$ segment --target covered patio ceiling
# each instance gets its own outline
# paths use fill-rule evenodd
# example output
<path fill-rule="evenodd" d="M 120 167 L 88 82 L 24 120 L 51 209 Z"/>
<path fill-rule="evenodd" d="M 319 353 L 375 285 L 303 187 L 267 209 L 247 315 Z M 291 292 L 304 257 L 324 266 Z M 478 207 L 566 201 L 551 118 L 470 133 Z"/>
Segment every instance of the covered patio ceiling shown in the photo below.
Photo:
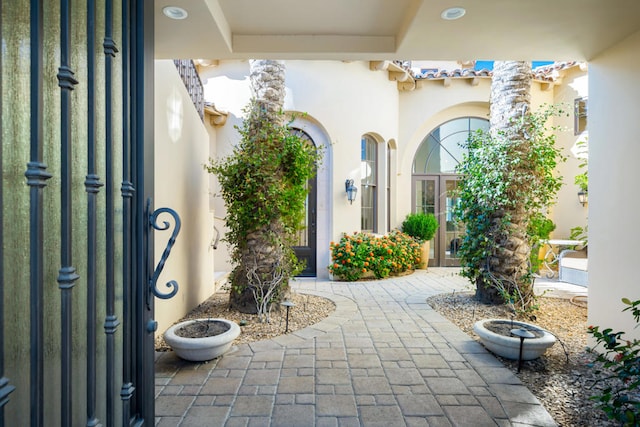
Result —
<path fill-rule="evenodd" d="M 157 59 L 245 59 L 250 58 L 372 60 L 380 59 L 435 60 L 512 59 L 517 60 L 590 60 L 607 48 L 640 30 L 640 0 L 339 0 L 155 0 L 155 54 Z M 462 18 L 455 20 L 442 20 L 441 13 L 451 7 L 463 7 L 466 12 Z M 166 6 L 178 6 L 188 13 L 185 19 L 171 19 L 162 14 Z"/>

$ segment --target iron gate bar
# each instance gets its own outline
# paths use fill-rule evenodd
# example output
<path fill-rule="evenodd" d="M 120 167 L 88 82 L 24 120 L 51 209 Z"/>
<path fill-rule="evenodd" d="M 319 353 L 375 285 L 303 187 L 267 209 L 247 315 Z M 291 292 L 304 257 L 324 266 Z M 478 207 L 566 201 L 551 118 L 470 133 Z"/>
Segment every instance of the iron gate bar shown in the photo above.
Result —
<path fill-rule="evenodd" d="M 9 400 L 9 396 L 15 387 L 10 384 L 8 378 L 4 377 L 4 317 L 2 313 L 4 313 L 4 265 L 3 261 L 4 257 L 0 253 L 0 427 L 4 427 L 4 408 Z M 0 170 L 3 163 L 3 146 L 1 126 L 3 106 L 2 97 L 0 97 Z M 3 185 L 0 183 L 0 225 L 3 220 Z M 3 227 L 0 227 L 0 247 L 3 247 L 4 243 Z M 3 84 L 1 74 L 0 77 L 0 93 L 2 93 Z M 0 34 L 2 34 L 2 18 L 0 18 Z M 0 69 L 2 69 L 2 55 L 0 55 Z M 3 5 L 0 2 L 0 13 Z"/>
<path fill-rule="evenodd" d="M 142 402 L 141 395 L 144 391 L 144 376 L 141 367 L 144 360 L 142 353 L 143 347 L 139 331 L 144 325 L 143 306 L 140 302 L 140 286 L 136 286 L 137 283 L 145 283 L 145 266 L 146 258 L 143 246 L 143 237 L 144 233 L 142 225 L 146 214 L 144 210 L 144 182 L 141 178 L 139 164 L 144 164 L 144 156 L 138 153 L 141 145 L 138 128 L 141 127 L 140 112 L 134 99 L 141 94 L 138 89 L 139 50 L 136 45 L 137 41 L 137 28 L 136 0 L 123 0 L 123 8 L 126 12 L 126 20 L 122 23 L 128 34 L 127 52 L 128 66 L 128 73 L 126 77 L 129 91 L 128 105 L 129 119 L 129 155 L 130 177 L 136 191 L 133 195 L 131 205 L 132 219 L 130 231 L 132 235 L 131 250 L 130 292 L 128 296 L 131 303 L 131 324 L 127 331 L 131 344 L 130 353 L 126 355 L 131 367 L 132 382 L 136 388 L 131 400 L 130 424 L 141 418 L 145 417 L 139 413 Z"/>
<path fill-rule="evenodd" d="M 133 326 L 132 319 L 133 297 L 132 284 L 132 264 L 131 260 L 133 255 L 132 244 L 132 202 L 135 189 L 131 180 L 131 170 L 130 117 L 131 111 L 129 98 L 130 94 L 129 85 L 130 80 L 129 59 L 129 5 L 126 0 L 121 2 L 121 38 L 122 51 L 121 55 L 122 67 L 122 113 L 123 132 L 122 136 L 123 152 L 123 173 L 121 189 L 123 204 L 123 300 L 123 381 L 120 394 L 122 405 L 122 425 L 129 425 L 131 417 L 131 401 L 135 391 L 132 374 L 132 362 L 133 336 L 130 330 Z M 106 1 L 111 4 L 111 0 Z"/>
<path fill-rule="evenodd" d="M 4 255 L 2 250 L 0 250 L 0 314 L 0 342 L 0 427 L 4 427 L 4 407 L 8 401 L 8 395 L 11 391 L 7 392 L 8 379 L 4 377 L 4 287 L 4 262 L 3 264 Z M 2 118 L 3 104 L 2 96 L 0 96 L 0 170 L 2 170 L 3 158 Z M 3 186 L 0 182 L 0 224 L 3 224 Z M 3 227 L 0 226 L 0 248 L 4 247 Z M 0 37 L 2 34 L 2 5 L 0 2 Z M 0 94 L 4 93 L 3 92 L 2 76 L 0 72 Z M 0 55 L 0 71 L 2 68 L 2 55 Z"/>
<path fill-rule="evenodd" d="M 153 167 L 154 149 L 154 125 L 153 108 L 145 108 L 154 104 L 154 48 L 153 44 L 154 18 L 154 3 L 148 1 L 136 0 L 132 2 L 131 29 L 131 57 L 133 61 L 131 65 L 131 83 L 132 151 L 136 153 L 133 162 L 136 192 L 135 197 L 135 213 L 140 215 L 136 216 L 134 225 L 136 253 L 133 258 L 136 262 L 135 281 L 135 307 L 136 323 L 133 331 L 137 346 L 135 354 L 135 373 L 136 379 L 135 412 L 145 424 L 154 422 L 154 333 L 148 328 L 153 321 L 153 299 L 150 310 L 145 306 L 145 297 L 148 289 L 146 285 L 153 270 L 153 237 L 148 240 L 148 233 L 152 232 L 148 225 L 145 209 L 146 197 L 153 197 L 154 187 Z"/>
<path fill-rule="evenodd" d="M 116 382 L 115 361 L 115 333 L 119 324 L 115 309 L 115 221 L 114 217 L 115 211 L 114 148 L 113 91 L 113 59 L 117 51 L 115 44 L 112 39 L 113 13 L 111 1 L 106 1 L 105 6 L 105 36 L 103 44 L 105 59 L 105 116 L 106 138 L 106 227 L 107 231 L 106 260 L 106 309 L 105 330 L 107 341 L 107 359 L 106 374 L 107 394 L 106 398 L 107 414 L 106 423 L 108 427 L 115 425 L 116 410 L 115 405 Z"/>
<path fill-rule="evenodd" d="M 46 171 L 46 165 L 42 162 L 43 144 L 43 26 L 43 5 L 42 0 L 32 0 L 31 4 L 30 17 L 30 69 L 30 158 L 25 174 L 30 191 L 30 304 L 30 398 L 32 403 L 30 417 L 32 426 L 43 426 L 44 379 L 44 358 L 43 351 L 44 347 L 43 294 L 44 273 L 43 226 L 43 190 L 51 174 Z"/>
<path fill-rule="evenodd" d="M 87 319 L 86 323 L 87 331 L 87 365 L 86 369 L 87 405 L 86 411 L 87 417 L 86 427 L 91 427 L 99 425 L 99 421 L 96 415 L 96 347 L 97 303 L 96 297 L 97 291 L 97 195 L 102 185 L 96 171 L 96 86 L 95 82 L 96 54 L 95 42 L 96 38 L 96 7 L 95 0 L 87 0 L 87 7 L 87 120 L 88 153 L 87 158 L 87 175 L 85 181 L 85 187 L 87 194 L 87 210 L 88 214 L 87 227 Z"/>
<path fill-rule="evenodd" d="M 72 163 L 71 92 L 78 83 L 71 68 L 71 0 L 60 0 L 60 65 L 57 77 L 58 85 L 61 89 L 61 121 L 60 126 L 61 138 L 61 266 L 57 280 L 61 291 L 61 422 L 62 427 L 72 426 L 72 290 L 78 277 L 72 263 Z"/>

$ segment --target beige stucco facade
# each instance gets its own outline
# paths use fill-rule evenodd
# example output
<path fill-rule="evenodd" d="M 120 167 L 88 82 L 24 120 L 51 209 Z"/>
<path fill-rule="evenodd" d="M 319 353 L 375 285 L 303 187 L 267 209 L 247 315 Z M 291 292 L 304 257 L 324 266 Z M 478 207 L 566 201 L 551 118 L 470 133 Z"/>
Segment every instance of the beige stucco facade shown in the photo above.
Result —
<path fill-rule="evenodd" d="M 175 210 L 181 218 L 181 230 L 157 284 L 160 292 L 167 293 L 170 289 L 164 286 L 169 280 L 176 280 L 180 291 L 170 300 L 156 299 L 156 318 L 159 332 L 163 332 L 173 323 L 214 292 L 213 267 L 213 250 L 210 245 L 213 238 L 213 215 L 209 208 L 209 176 L 202 166 L 209 157 L 209 136 L 172 61 L 156 61 L 155 110 L 155 189 L 154 204 L 156 208 L 169 207 Z M 166 231 L 156 231 L 155 236 L 155 260 L 160 260 L 170 235 L 171 228 Z M 161 216 L 157 219 L 160 225 L 166 220 L 173 224 L 170 217 Z"/>
<path fill-rule="evenodd" d="M 589 65 L 589 118 L 590 161 L 589 214 L 590 257 L 589 272 L 589 323 L 626 331 L 633 337 L 640 338 L 640 333 L 630 315 L 619 313 L 624 307 L 620 300 L 624 297 L 635 300 L 640 298 L 637 266 L 639 230 L 637 226 L 640 203 L 637 196 L 636 184 L 640 178 L 640 171 L 638 167 L 640 126 L 638 102 L 640 98 L 640 86 L 638 80 L 640 65 L 640 31 L 594 58 Z"/>

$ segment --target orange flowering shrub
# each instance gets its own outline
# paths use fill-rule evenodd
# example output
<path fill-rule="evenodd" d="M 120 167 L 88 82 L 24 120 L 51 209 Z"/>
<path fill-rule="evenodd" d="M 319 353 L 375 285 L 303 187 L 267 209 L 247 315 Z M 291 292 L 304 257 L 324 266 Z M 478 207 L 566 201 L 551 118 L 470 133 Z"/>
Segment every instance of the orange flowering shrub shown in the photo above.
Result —
<path fill-rule="evenodd" d="M 344 233 L 338 243 L 330 242 L 332 264 L 328 268 L 330 273 L 337 277 L 349 281 L 359 280 L 365 273 L 370 272 L 377 278 L 383 278 L 393 274 L 401 273 L 414 268 L 420 262 L 420 245 L 411 237 L 399 231 L 393 231 L 386 236 L 378 237 L 368 233 L 357 232 L 352 235 Z"/>

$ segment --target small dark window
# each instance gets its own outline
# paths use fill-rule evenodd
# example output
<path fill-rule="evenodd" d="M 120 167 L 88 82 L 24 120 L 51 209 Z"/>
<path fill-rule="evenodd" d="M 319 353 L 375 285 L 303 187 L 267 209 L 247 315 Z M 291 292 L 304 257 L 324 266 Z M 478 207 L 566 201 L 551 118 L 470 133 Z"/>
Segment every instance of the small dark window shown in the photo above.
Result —
<path fill-rule="evenodd" d="M 588 105 L 587 98 L 577 98 L 574 102 L 574 134 L 578 135 L 582 133 L 587 130 L 587 117 Z"/>

